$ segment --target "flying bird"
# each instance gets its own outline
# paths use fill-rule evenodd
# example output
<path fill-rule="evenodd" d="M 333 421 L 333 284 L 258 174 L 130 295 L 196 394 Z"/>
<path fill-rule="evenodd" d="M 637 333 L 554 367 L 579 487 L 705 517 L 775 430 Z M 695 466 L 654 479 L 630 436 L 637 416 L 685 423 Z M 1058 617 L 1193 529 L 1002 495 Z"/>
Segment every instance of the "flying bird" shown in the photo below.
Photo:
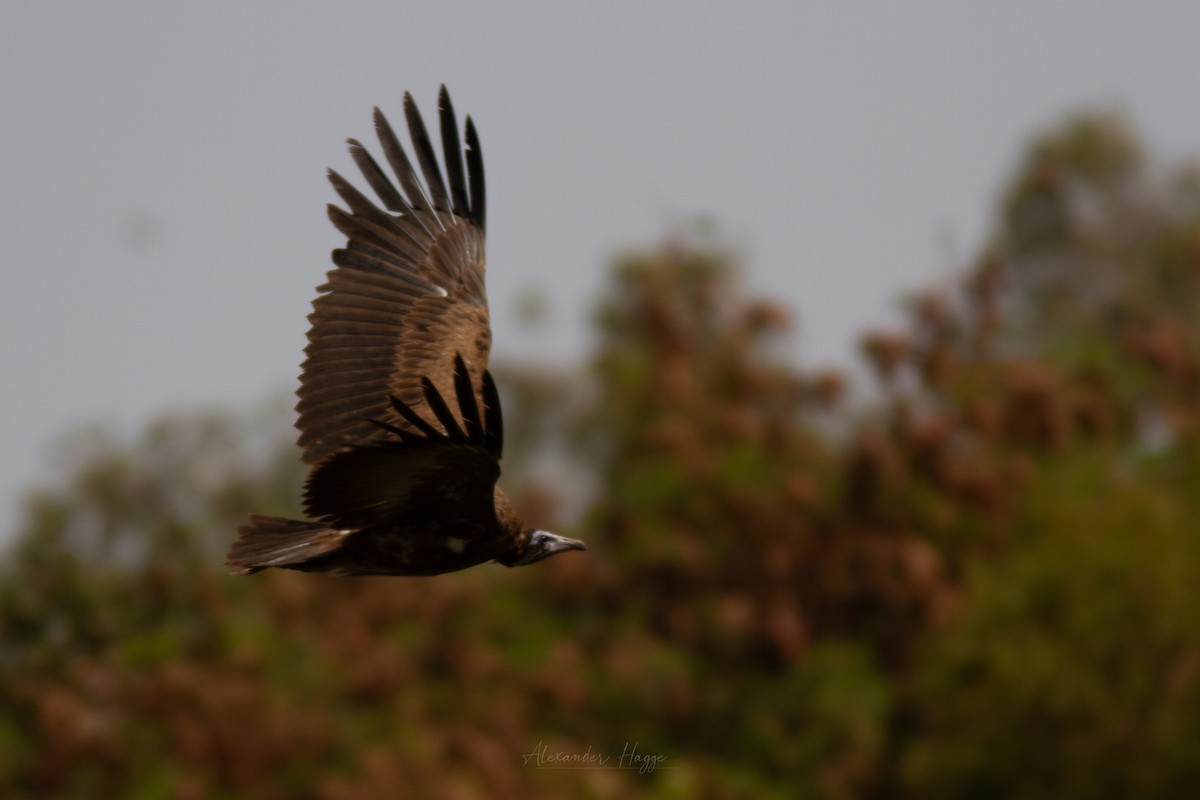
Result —
<path fill-rule="evenodd" d="M 274 567 L 350 575 L 434 575 L 493 561 L 510 567 L 531 564 L 563 551 L 587 549 L 581 541 L 526 527 L 497 483 L 504 440 L 499 394 L 487 367 L 492 338 L 485 289 L 485 189 L 482 156 L 474 123 L 467 116 L 463 146 L 449 95 L 443 85 L 438 99 L 445 180 L 421 115 L 408 92 L 402 105 L 422 183 L 387 118 L 376 108 L 373 118 L 383 154 L 399 186 L 357 140 L 349 139 L 349 152 L 382 208 L 331 169 L 327 175 L 347 209 L 329 205 L 328 217 L 349 242 L 331 255 L 334 265 L 313 304 L 296 409 L 302 459 L 313 466 L 304 487 L 305 521 L 252 514 L 229 551 L 226 563 L 239 575 Z"/>

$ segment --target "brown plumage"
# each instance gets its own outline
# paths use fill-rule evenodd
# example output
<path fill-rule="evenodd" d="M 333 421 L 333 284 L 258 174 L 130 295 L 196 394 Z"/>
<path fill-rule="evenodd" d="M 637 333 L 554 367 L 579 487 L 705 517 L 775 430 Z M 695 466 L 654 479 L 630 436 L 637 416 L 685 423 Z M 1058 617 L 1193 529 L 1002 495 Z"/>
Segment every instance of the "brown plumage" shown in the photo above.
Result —
<path fill-rule="evenodd" d="M 403 109 L 423 184 L 385 116 L 376 108 L 375 124 L 384 156 L 399 184 L 399 189 L 362 145 L 350 139 L 350 154 L 385 211 L 331 170 L 328 177 L 348 210 L 329 205 L 330 221 L 349 238 L 345 248 L 333 251 L 334 268 L 314 302 L 297 406 L 302 458 L 313 467 L 304 489 L 304 507 L 313 522 L 252 515 L 228 553 L 227 564 L 243 575 L 271 567 L 344 574 L 429 575 L 461 569 L 491 560 L 510 566 L 527 564 L 568 549 L 585 549 L 582 542 L 525 527 L 498 486 L 503 437 L 499 397 L 488 369 L 491 335 L 484 281 L 485 192 L 481 151 L 473 122 L 465 119 L 465 149 L 460 145 L 454 111 L 444 85 L 438 98 L 445 180 L 418 108 L 406 92 Z"/>

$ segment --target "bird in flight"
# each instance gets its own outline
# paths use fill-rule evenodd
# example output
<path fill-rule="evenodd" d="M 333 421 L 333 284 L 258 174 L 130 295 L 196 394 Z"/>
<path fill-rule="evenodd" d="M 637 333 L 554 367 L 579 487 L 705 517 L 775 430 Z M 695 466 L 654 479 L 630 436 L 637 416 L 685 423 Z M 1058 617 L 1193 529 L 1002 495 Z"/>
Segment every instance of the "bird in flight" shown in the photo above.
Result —
<path fill-rule="evenodd" d="M 438 99 L 445 180 L 424 122 L 410 94 L 404 94 L 404 114 L 423 184 L 388 120 L 377 108 L 373 118 L 383 154 L 398 186 L 360 143 L 350 139 L 349 152 L 383 209 L 331 169 L 328 177 L 347 209 L 329 205 L 329 218 L 349 242 L 331 255 L 334 265 L 313 304 L 297 403 L 302 459 L 312 467 L 304 488 L 305 521 L 252 514 L 228 552 L 227 563 L 237 574 L 250 574 L 271 567 L 349 575 L 434 575 L 493 561 L 509 566 L 528 565 L 566 550 L 586 550 L 583 542 L 525 526 L 498 485 L 504 433 L 497 389 L 487 367 L 492 338 L 485 289 L 485 190 L 482 157 L 475 126 L 467 116 L 463 146 L 449 95 L 443 85 Z"/>

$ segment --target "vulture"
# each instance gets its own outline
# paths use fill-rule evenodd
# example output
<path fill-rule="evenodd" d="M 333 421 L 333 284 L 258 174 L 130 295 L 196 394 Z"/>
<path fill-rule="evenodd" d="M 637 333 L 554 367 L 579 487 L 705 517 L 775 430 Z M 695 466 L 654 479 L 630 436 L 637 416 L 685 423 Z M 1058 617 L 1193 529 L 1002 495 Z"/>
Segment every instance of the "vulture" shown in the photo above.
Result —
<path fill-rule="evenodd" d="M 469 116 L 461 143 L 451 99 L 443 85 L 438 99 L 444 176 L 424 121 L 410 94 L 404 96 L 403 110 L 421 180 L 387 118 L 376 107 L 373 119 L 383 155 L 396 183 L 357 140 L 348 140 L 350 154 L 379 205 L 331 169 L 327 176 L 346 207 L 328 206 L 328 217 L 349 242 L 331 254 L 334 266 L 313 303 L 296 409 L 302 459 L 312 467 L 302 494 L 306 521 L 252 514 L 228 552 L 227 563 L 236 574 L 251 574 L 270 567 L 348 575 L 435 575 L 494 561 L 510 567 L 531 564 L 563 551 L 587 549 L 582 541 L 527 527 L 497 484 L 504 441 L 499 393 L 487 365 L 492 340 L 485 286 L 485 182 L 479 138 Z"/>

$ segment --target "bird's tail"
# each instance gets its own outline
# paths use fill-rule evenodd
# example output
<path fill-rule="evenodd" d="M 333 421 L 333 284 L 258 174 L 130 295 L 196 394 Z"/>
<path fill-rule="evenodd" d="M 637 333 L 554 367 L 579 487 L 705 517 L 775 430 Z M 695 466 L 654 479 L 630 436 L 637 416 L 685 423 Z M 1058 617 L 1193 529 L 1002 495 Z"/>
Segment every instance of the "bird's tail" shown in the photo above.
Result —
<path fill-rule="evenodd" d="M 337 549 L 345 539 L 345 532 L 328 528 L 322 524 L 261 515 L 251 514 L 248 524 L 238 527 L 238 537 L 227 554 L 226 563 L 236 575 L 248 575 L 270 567 L 279 567 L 305 570 L 315 567 L 310 562 Z"/>

